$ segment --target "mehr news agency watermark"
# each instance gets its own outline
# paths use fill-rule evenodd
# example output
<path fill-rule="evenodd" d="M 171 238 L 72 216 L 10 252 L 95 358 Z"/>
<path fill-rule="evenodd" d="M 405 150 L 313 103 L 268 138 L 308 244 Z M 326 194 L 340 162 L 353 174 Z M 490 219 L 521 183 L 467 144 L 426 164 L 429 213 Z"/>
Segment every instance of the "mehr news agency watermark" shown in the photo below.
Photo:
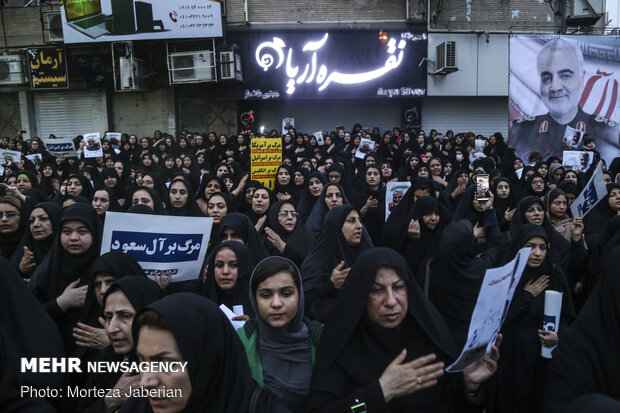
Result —
<path fill-rule="evenodd" d="M 128 373 L 132 374 L 157 373 L 184 373 L 187 368 L 188 361 L 180 362 L 176 361 L 170 362 L 141 362 L 119 361 L 115 362 L 97 361 L 88 361 L 84 369 L 79 358 L 72 357 L 64 358 L 51 358 L 41 357 L 39 358 L 21 358 L 20 373 L 39 373 L 44 374 L 67 373 L 118 373 L 123 374 Z M 130 387 L 123 391 L 117 388 L 99 388 L 95 387 L 85 388 L 69 385 L 64 389 L 48 387 L 40 388 L 25 385 L 20 388 L 21 397 L 40 398 L 59 398 L 66 397 L 70 398 L 137 397 L 170 398 L 182 397 L 182 390 L 163 387 L 154 389 L 148 389 L 141 386 L 137 387 Z"/>

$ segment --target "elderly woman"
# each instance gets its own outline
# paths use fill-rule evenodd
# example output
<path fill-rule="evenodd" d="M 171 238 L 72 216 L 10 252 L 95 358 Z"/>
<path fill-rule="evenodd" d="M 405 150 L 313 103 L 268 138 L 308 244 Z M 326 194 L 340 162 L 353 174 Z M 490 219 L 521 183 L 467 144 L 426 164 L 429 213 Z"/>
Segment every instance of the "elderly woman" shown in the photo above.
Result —
<path fill-rule="evenodd" d="M 152 372 L 142 374 L 140 384 L 150 391 L 160 391 L 161 397 L 151 398 L 132 398 L 121 408 L 120 412 L 201 412 L 236 413 L 242 412 L 259 413 L 275 413 L 284 412 L 269 391 L 259 388 L 252 378 L 242 344 L 225 315 L 209 300 L 191 293 L 180 293 L 171 295 L 148 306 L 136 315 L 132 328 L 138 356 L 141 361 L 149 362 L 162 361 L 161 354 L 166 354 L 165 360 L 187 362 L 185 371 L 173 373 Z M 175 389 L 175 392 L 165 392 L 166 389 Z"/>
<path fill-rule="evenodd" d="M 362 254 L 349 275 L 329 324 L 325 328 L 315 363 L 308 407 L 309 412 L 447 412 L 462 412 L 464 407 L 476 401 L 480 386 L 494 373 L 499 352 L 495 347 L 491 355 L 465 368 L 463 375 L 444 376 L 444 366 L 455 358 L 456 350 L 447 327 L 440 316 L 413 280 L 405 260 L 395 251 L 385 248 L 377 248 Z"/>

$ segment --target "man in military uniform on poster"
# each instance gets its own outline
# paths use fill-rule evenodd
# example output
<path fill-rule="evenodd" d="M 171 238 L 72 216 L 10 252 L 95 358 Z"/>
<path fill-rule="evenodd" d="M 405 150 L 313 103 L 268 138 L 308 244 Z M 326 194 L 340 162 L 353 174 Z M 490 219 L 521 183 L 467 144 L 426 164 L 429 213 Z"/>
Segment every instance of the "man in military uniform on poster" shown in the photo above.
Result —
<path fill-rule="evenodd" d="M 540 77 L 540 98 L 549 111 L 545 114 L 516 120 L 510 130 L 510 146 L 515 148 L 518 154 L 524 156 L 534 151 L 539 151 L 545 158 L 551 155 L 561 155 L 564 150 L 573 150 L 564 141 L 567 125 L 588 135 L 596 140 L 598 150 L 602 157 L 610 161 L 620 153 L 620 125 L 616 122 L 598 115 L 585 113 L 579 105 L 585 79 L 584 62 L 582 51 L 577 44 L 561 38 L 557 38 L 544 45 L 537 58 L 537 70 Z"/>

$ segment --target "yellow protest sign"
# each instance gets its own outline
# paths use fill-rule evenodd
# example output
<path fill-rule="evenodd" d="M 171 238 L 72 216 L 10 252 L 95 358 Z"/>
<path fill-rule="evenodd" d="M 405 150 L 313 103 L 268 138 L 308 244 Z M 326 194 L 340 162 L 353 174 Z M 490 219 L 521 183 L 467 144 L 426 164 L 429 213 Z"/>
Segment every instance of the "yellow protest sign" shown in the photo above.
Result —
<path fill-rule="evenodd" d="M 282 163 L 282 141 L 277 138 L 254 138 L 251 142 L 251 179 L 259 181 L 267 188 L 271 190 L 274 189 L 277 170 Z"/>

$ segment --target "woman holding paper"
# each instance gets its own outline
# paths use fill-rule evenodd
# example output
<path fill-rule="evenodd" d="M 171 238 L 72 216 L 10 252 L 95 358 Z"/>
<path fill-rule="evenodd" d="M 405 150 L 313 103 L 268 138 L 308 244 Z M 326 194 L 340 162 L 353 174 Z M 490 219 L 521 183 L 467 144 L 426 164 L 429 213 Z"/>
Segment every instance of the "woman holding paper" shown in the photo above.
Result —
<path fill-rule="evenodd" d="M 545 400 L 543 407 L 546 413 L 575 412 L 573 403 L 578 397 L 595 393 L 609 396 L 617 400 L 620 399 L 620 320 L 620 277 L 618 277 L 618 269 L 620 265 L 620 247 L 616 236 L 616 247 L 608 252 L 607 256 L 602 257 L 601 279 L 573 325 L 563 335 L 561 344 L 554 352 L 547 379 L 544 396 Z M 610 399 L 610 410 L 598 410 L 590 403 L 588 412 L 618 411 L 618 404 L 612 411 Z"/>
<path fill-rule="evenodd" d="M 307 411 L 315 413 L 322 412 L 393 412 L 463 412 L 481 401 L 480 385 L 495 373 L 499 351 L 495 346 L 491 355 L 465 368 L 463 374 L 444 375 L 444 367 L 455 359 L 458 351 L 451 338 L 446 324 L 415 282 L 404 259 L 396 252 L 387 248 L 376 248 L 363 253 L 351 270 L 331 318 L 324 331 L 317 353 Z"/>
<path fill-rule="evenodd" d="M 524 224 L 518 230 L 508 259 L 513 258 L 520 248 L 532 248 L 524 271 L 515 292 L 502 327 L 502 333 L 504 337 L 502 348 L 502 358 L 499 363 L 497 377 L 493 382 L 495 387 L 490 393 L 488 411 L 501 413 L 524 412 L 536 412 L 540 403 L 548 361 L 541 356 L 541 346 L 554 347 L 559 341 L 557 333 L 542 330 L 543 322 L 557 324 L 564 330 L 568 327 L 575 317 L 575 311 L 567 280 L 560 266 L 553 264 L 548 253 L 549 242 L 545 228 L 532 224 Z M 560 321 L 544 320 L 545 290 L 551 290 L 563 293 Z"/>
<path fill-rule="evenodd" d="M 258 384 L 272 391 L 292 412 L 304 412 L 306 406 L 316 349 L 324 326 L 316 321 L 312 321 L 304 317 L 304 302 L 301 275 L 294 262 L 282 257 L 269 257 L 260 262 L 255 269 L 250 280 L 250 299 L 253 310 L 257 315 L 256 319 L 249 321 L 237 331 L 245 347 L 253 377 Z"/>
<path fill-rule="evenodd" d="M 202 295 L 208 298 L 219 305 L 225 305 L 231 310 L 236 306 L 243 306 L 243 313 L 236 315 L 241 316 L 246 320 L 254 315 L 249 298 L 249 280 L 252 269 L 252 263 L 250 251 L 246 245 L 236 241 L 227 241 L 217 246 L 211 254 L 206 270 L 206 275 L 204 285 L 202 289 Z"/>

